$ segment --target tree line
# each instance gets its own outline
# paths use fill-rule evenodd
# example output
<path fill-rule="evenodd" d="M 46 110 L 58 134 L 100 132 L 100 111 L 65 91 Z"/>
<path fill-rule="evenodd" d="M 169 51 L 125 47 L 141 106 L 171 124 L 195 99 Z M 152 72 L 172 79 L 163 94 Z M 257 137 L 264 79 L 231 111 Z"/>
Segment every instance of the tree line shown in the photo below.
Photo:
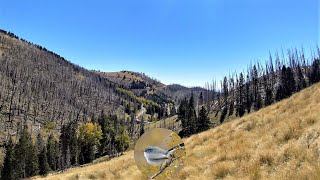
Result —
<path fill-rule="evenodd" d="M 95 159 L 102 156 L 107 155 L 113 156 L 123 152 L 129 147 L 130 140 L 124 121 L 119 121 L 115 115 L 107 115 L 102 112 L 98 119 L 93 119 L 89 122 L 84 123 L 80 123 L 73 121 L 63 125 L 60 131 L 60 136 L 57 138 L 52 132 L 46 140 L 43 138 L 41 133 L 39 133 L 36 139 L 36 143 L 33 143 L 33 140 L 28 130 L 28 126 L 26 124 L 20 133 L 18 142 L 15 144 L 10 136 L 9 141 L 5 144 L 6 154 L 1 172 L 1 179 L 8 180 L 26 178 L 37 175 L 45 175 L 51 171 L 59 171 L 71 167 L 92 162 Z"/>
<path fill-rule="evenodd" d="M 181 123 L 182 129 L 179 134 L 181 136 L 189 136 L 189 135 L 204 131 L 210 128 L 210 120 L 208 116 L 208 112 L 204 106 L 202 106 L 200 111 L 197 116 L 195 105 L 194 96 L 192 92 L 190 99 L 184 98 L 180 103 L 180 105 L 178 111 L 178 120 L 182 122 Z"/>
<path fill-rule="evenodd" d="M 276 102 L 289 97 L 294 93 L 298 92 L 307 87 L 320 81 L 320 51 L 318 47 L 315 53 L 312 54 L 310 60 L 306 59 L 303 48 L 299 51 L 296 49 L 288 49 L 286 58 L 282 50 L 282 55 L 280 56 L 278 52 L 273 56 L 270 54 L 268 61 L 263 65 L 259 62 L 253 65 L 248 66 L 247 70 L 238 74 L 236 73 L 224 77 L 220 82 L 220 87 L 218 87 L 217 82 L 213 80 L 212 84 L 206 83 L 205 87 L 206 91 L 200 93 L 199 98 L 199 105 L 208 110 L 208 114 L 212 113 L 214 114 L 214 118 L 218 120 L 218 123 L 222 123 L 230 116 L 242 117 L 243 115 L 270 105 Z M 195 114 L 200 114 L 193 107 L 193 97 L 188 101 L 185 99 L 181 101 L 178 112 L 179 118 L 181 122 L 184 135 L 190 135 L 198 132 L 199 123 Z"/>

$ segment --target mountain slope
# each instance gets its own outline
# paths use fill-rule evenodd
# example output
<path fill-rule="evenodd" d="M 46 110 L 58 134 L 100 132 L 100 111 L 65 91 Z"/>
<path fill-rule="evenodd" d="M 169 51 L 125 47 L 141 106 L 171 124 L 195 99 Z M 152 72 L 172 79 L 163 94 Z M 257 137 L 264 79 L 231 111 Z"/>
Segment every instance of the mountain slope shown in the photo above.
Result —
<path fill-rule="evenodd" d="M 95 72 L 102 75 L 103 76 L 116 83 L 121 84 L 126 87 L 129 88 L 131 87 L 133 82 L 138 83 L 136 84 L 141 83 L 145 86 L 157 88 L 155 87 L 161 87 L 166 86 L 159 81 L 148 76 L 143 73 L 141 73 L 130 71 L 121 71 L 119 72 Z"/>
<path fill-rule="evenodd" d="M 55 128 L 57 128 L 66 121 L 74 120 L 83 121 L 99 114 L 103 110 L 107 112 L 116 110 L 119 106 L 122 98 L 115 90 L 116 85 L 103 77 L 67 61 L 58 55 L 49 51 L 44 48 L 21 39 L 12 34 L 2 31 L 0 33 L 0 131 L 0 144 L 8 134 L 15 134 L 21 127 L 24 122 L 35 128 L 44 126 L 50 122 L 55 123 Z"/>
<path fill-rule="evenodd" d="M 200 87 L 186 87 L 178 84 L 174 84 L 166 85 L 162 83 L 158 80 L 150 77 L 145 74 L 131 71 L 109 72 L 101 72 L 93 71 L 99 74 L 111 81 L 129 89 L 137 95 L 145 97 L 158 103 L 163 102 L 167 102 L 171 100 L 175 100 L 177 105 L 179 100 L 183 99 L 185 97 L 190 97 L 191 93 L 198 94 L 207 90 Z"/>
<path fill-rule="evenodd" d="M 180 173 L 178 178 L 183 179 L 290 179 L 320 179 L 320 84 L 318 83 L 300 92 L 295 94 L 289 98 L 241 118 L 233 120 L 213 129 L 207 131 L 190 137 L 184 140 L 187 152 L 187 157 L 186 164 Z M 146 178 L 139 171 L 134 163 L 133 155 L 133 151 L 129 151 L 123 156 L 104 162 L 81 168 L 75 168 L 62 173 L 48 176 L 47 179 L 142 179 Z"/>

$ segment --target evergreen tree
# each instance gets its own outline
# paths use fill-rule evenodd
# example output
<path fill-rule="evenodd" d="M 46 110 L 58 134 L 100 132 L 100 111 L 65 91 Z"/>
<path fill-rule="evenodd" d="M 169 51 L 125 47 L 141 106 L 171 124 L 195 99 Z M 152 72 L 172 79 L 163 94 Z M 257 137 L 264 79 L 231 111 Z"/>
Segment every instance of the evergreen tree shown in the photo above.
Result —
<path fill-rule="evenodd" d="M 56 162 L 55 160 L 56 164 L 55 169 L 57 170 L 61 170 L 62 168 L 62 158 L 61 151 L 61 147 L 59 142 L 55 141 L 55 146 L 54 146 L 55 148 L 54 155 Z"/>
<path fill-rule="evenodd" d="M 226 117 L 227 113 L 227 111 L 228 111 L 226 107 L 225 106 L 222 110 L 220 118 L 220 123 L 223 123 Z"/>
<path fill-rule="evenodd" d="M 197 124 L 196 115 L 194 104 L 194 97 L 192 92 L 190 99 L 189 100 L 188 114 L 187 118 L 188 124 L 187 129 L 188 131 L 187 135 L 190 135 L 196 133 L 197 127 L 196 129 Z"/>
<path fill-rule="evenodd" d="M 73 122 L 69 124 L 68 130 L 70 131 L 69 134 L 69 139 L 70 155 L 70 159 L 71 165 L 78 165 L 79 161 L 78 159 L 79 157 L 79 149 L 78 144 L 79 144 L 78 140 L 77 133 L 78 124 L 75 122 Z"/>
<path fill-rule="evenodd" d="M 38 147 L 37 151 L 38 149 L 38 154 L 40 154 L 40 153 L 43 149 L 44 148 L 44 144 L 42 136 L 40 132 L 39 132 L 37 136 L 37 146 L 38 144 L 37 149 Z"/>
<path fill-rule="evenodd" d="M 130 136 L 132 139 L 135 134 L 135 111 L 133 111 L 130 116 L 131 116 L 130 121 Z"/>
<path fill-rule="evenodd" d="M 21 178 L 25 178 L 36 175 L 38 174 L 39 170 L 38 158 L 37 153 L 37 148 L 33 145 L 31 137 L 27 131 L 28 129 L 26 124 L 20 134 L 19 142 L 17 144 L 14 149 L 15 155 L 14 154 L 15 158 L 16 171 L 15 169 L 16 178 L 20 179 Z"/>
<path fill-rule="evenodd" d="M 124 151 L 129 148 L 130 142 L 130 138 L 127 131 L 126 131 L 124 126 L 120 126 L 116 136 L 115 139 L 115 143 L 116 149 L 118 153 L 122 153 Z"/>
<path fill-rule="evenodd" d="M 100 155 L 103 155 L 105 153 L 106 149 L 107 146 L 110 140 L 109 133 L 110 133 L 108 128 L 109 128 L 108 125 L 108 118 L 104 112 L 105 111 L 102 111 L 99 118 L 98 117 L 98 122 L 101 128 L 102 132 L 102 139 L 100 141 L 99 151 Z"/>
<path fill-rule="evenodd" d="M 221 113 L 220 119 L 220 123 L 223 123 L 226 117 L 228 110 L 228 90 L 227 77 L 224 77 L 223 84 L 222 83 L 224 98 L 224 106 Z"/>
<path fill-rule="evenodd" d="M 182 99 L 184 100 L 181 100 L 178 110 L 178 120 L 176 121 L 181 121 L 182 131 L 180 133 L 181 136 L 185 136 L 187 133 L 187 129 L 188 123 L 187 125 L 188 120 L 187 122 L 188 106 L 188 102 L 186 98 Z"/>
<path fill-rule="evenodd" d="M 288 67 L 286 71 L 286 84 L 287 92 L 286 97 L 287 97 L 291 96 L 295 91 L 296 93 L 296 85 L 293 71 L 291 67 Z"/>
<path fill-rule="evenodd" d="M 227 116 L 232 116 L 234 112 L 234 108 L 235 94 L 235 90 L 234 86 L 235 87 L 234 79 L 235 78 L 231 77 L 229 79 L 230 94 L 229 99 L 230 103 L 229 101 L 229 115 Z M 238 84 L 238 79 L 237 82 Z"/>
<path fill-rule="evenodd" d="M 60 141 L 59 141 L 61 145 L 61 168 L 66 169 L 64 168 L 68 168 L 72 165 L 74 165 L 78 164 L 79 151 L 77 135 L 77 128 L 78 126 L 76 121 L 72 121 L 62 126 L 61 130 Z"/>
<path fill-rule="evenodd" d="M 254 105 L 255 110 L 258 110 L 262 108 L 263 102 L 262 98 L 260 93 L 257 94 L 257 99 L 255 103 L 255 107 Z"/>
<path fill-rule="evenodd" d="M 267 106 L 272 104 L 273 100 L 272 88 L 270 84 L 268 79 L 270 78 L 268 73 L 267 74 L 263 76 L 263 81 L 265 94 L 265 98 L 264 105 Z"/>
<path fill-rule="evenodd" d="M 297 70 L 297 74 L 298 78 L 297 82 L 298 80 L 297 85 L 297 91 L 299 91 L 307 87 L 307 85 L 304 75 L 302 71 L 302 69 L 300 65 L 298 65 Z"/>
<path fill-rule="evenodd" d="M 272 104 L 273 102 L 273 94 L 271 89 L 269 88 L 268 88 L 264 91 L 266 91 L 265 94 L 265 106 L 268 106 Z"/>
<path fill-rule="evenodd" d="M 249 78 L 250 80 L 249 75 L 247 75 L 247 81 L 245 87 L 246 85 L 246 105 L 247 113 L 250 113 L 252 105 L 252 94 L 250 90 L 250 85 Z"/>
<path fill-rule="evenodd" d="M 143 115 L 142 115 L 140 127 L 140 136 L 142 136 L 143 135 L 145 131 L 144 130 L 144 119 Z"/>
<path fill-rule="evenodd" d="M 314 59 L 314 60 L 311 66 L 311 71 L 309 77 L 310 84 L 316 83 L 320 81 L 320 59 Z"/>
<path fill-rule="evenodd" d="M 40 169 L 39 174 L 41 175 L 45 175 L 51 170 L 47 160 L 47 153 L 46 148 L 43 148 L 40 153 L 39 156 L 39 171 Z"/>
<path fill-rule="evenodd" d="M 47 159 L 47 154 L 46 147 L 45 147 L 41 133 L 39 133 L 37 137 L 37 142 L 38 146 L 37 151 L 38 149 L 38 154 L 39 170 L 39 174 L 42 175 L 46 175 L 50 170 L 50 169 Z"/>
<path fill-rule="evenodd" d="M 244 98 L 245 100 L 245 87 L 244 82 L 245 84 L 244 80 L 245 81 L 242 73 L 241 72 L 239 78 L 239 82 L 238 89 L 239 87 L 238 94 L 239 94 L 237 108 L 238 115 L 241 117 L 244 115 L 245 111 Z"/>
<path fill-rule="evenodd" d="M 208 116 L 207 111 L 204 106 L 202 106 L 200 111 L 199 114 L 198 123 L 197 132 L 201 132 L 209 129 L 210 127 L 210 120 Z"/>
<path fill-rule="evenodd" d="M 1 173 L 1 179 L 6 180 L 10 180 L 15 179 L 15 177 L 14 175 L 16 166 L 14 162 L 14 145 L 12 141 L 11 136 L 5 146 L 6 151 L 6 155 L 4 159 L 3 167 Z"/>
<path fill-rule="evenodd" d="M 258 72 L 257 67 L 256 69 L 256 65 L 254 65 L 252 71 L 252 75 L 250 76 L 252 76 L 253 94 L 253 101 L 256 103 L 258 97 L 259 87 Z"/>
<path fill-rule="evenodd" d="M 278 101 L 288 97 L 292 95 L 292 93 L 294 93 L 296 89 L 294 75 L 292 70 L 289 66 L 288 69 L 284 64 L 281 71 L 280 84 L 277 90 L 276 95 L 276 100 L 278 100 Z"/>
<path fill-rule="evenodd" d="M 284 89 L 282 84 L 280 84 L 277 89 L 275 97 L 277 102 L 278 101 L 279 101 L 283 99 L 284 97 L 285 99 Z"/>
<path fill-rule="evenodd" d="M 224 77 L 223 84 L 223 88 L 224 102 L 224 106 L 227 107 L 228 105 L 228 99 L 229 95 L 228 90 L 228 82 L 227 77 Z"/>
<path fill-rule="evenodd" d="M 59 143 L 60 143 L 61 153 L 61 169 L 65 169 L 70 167 L 71 166 L 70 157 L 70 132 L 68 126 L 69 125 L 64 124 L 61 129 L 61 133 Z"/>
<path fill-rule="evenodd" d="M 287 89 L 286 85 L 287 79 L 286 75 L 287 75 L 286 71 L 286 67 L 284 64 L 281 70 L 280 81 L 280 83 L 277 89 L 276 96 L 276 100 L 279 101 L 287 97 Z"/>
<path fill-rule="evenodd" d="M 84 144 L 81 148 L 81 155 L 80 160 L 81 158 L 80 164 L 84 164 L 92 162 L 95 159 L 94 146 L 92 143 L 86 143 L 88 144 Z"/>
<path fill-rule="evenodd" d="M 204 93 L 200 92 L 199 99 L 199 105 L 202 105 L 204 102 L 203 94 Z"/>
<path fill-rule="evenodd" d="M 56 154 L 55 150 L 56 152 L 56 146 L 55 148 L 56 143 L 55 143 L 53 134 L 50 134 L 49 138 L 48 136 L 47 149 L 47 156 L 48 162 L 50 169 L 55 170 L 53 171 L 57 170 L 57 163 Z"/>

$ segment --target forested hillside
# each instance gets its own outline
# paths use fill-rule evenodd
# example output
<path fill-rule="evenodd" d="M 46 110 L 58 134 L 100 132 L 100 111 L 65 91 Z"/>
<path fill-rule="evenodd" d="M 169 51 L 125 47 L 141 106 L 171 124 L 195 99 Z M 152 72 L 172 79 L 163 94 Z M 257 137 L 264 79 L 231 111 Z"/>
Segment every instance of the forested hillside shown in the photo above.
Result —
<path fill-rule="evenodd" d="M 44 125 L 48 122 L 55 122 L 57 127 L 68 121 L 75 120 L 84 122 L 89 118 L 99 115 L 102 110 L 106 112 L 112 111 L 119 107 L 122 97 L 115 93 L 115 84 L 100 76 L 69 62 L 62 57 L 43 48 L 27 42 L 5 32 L 0 32 L 0 60 L 1 64 L 0 69 L 0 120 L 1 138 L 7 133 L 11 134 L 15 132 L 25 123 L 29 123 L 36 126 L 40 126 Z"/>
<path fill-rule="evenodd" d="M 144 121 L 155 121 L 168 116 L 175 107 L 169 97 L 164 101 L 159 101 L 151 96 L 145 96 L 134 93 L 131 88 L 115 81 L 111 81 L 106 77 L 96 72 L 87 70 L 66 60 L 62 57 L 40 46 L 24 40 L 9 32 L 0 30 L 0 146 L 0 168 L 2 172 L 2 177 L 12 179 L 24 178 L 39 174 L 45 174 L 50 171 L 63 170 L 70 167 L 92 162 L 95 158 L 108 155 L 110 157 L 115 156 L 127 149 L 144 130 Z M 144 120 L 144 116 L 150 117 Z"/>

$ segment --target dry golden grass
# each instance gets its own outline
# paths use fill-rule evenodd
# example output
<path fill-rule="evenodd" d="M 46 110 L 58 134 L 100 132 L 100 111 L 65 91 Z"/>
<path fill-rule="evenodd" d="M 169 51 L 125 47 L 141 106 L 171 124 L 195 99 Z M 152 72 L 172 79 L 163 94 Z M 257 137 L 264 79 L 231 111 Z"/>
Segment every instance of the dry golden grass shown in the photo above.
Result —
<path fill-rule="evenodd" d="M 317 84 L 289 98 L 273 105 L 239 119 L 228 122 L 218 127 L 190 137 L 184 140 L 186 146 L 187 154 L 186 164 L 179 174 L 178 179 L 273 179 L 309 179 L 320 180 L 320 84 Z M 146 179 L 137 168 L 134 162 L 133 155 L 133 151 L 129 151 L 124 155 L 109 161 L 81 168 L 75 168 L 60 174 L 49 175 L 46 179 L 142 179 Z"/>

